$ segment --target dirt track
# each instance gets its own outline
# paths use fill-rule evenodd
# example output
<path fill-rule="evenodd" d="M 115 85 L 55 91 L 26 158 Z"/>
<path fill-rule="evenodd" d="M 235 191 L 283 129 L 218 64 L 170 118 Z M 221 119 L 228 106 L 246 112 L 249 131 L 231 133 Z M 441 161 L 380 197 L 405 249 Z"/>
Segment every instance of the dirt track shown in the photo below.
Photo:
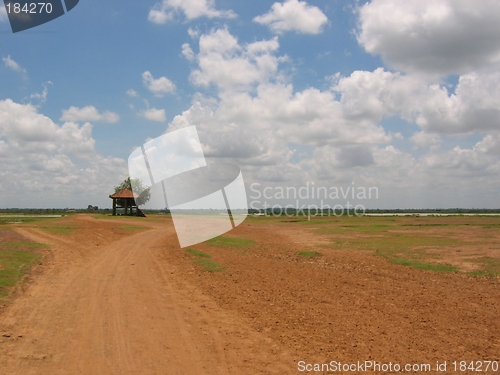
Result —
<path fill-rule="evenodd" d="M 135 225 L 145 225 L 149 229 L 130 233 L 119 230 L 122 221 L 101 219 L 80 215 L 68 220 L 77 225 L 74 233 L 66 235 L 48 233 L 36 228 L 17 229 L 37 242 L 52 244 L 46 263 L 25 292 L 1 313 L 1 333 L 7 335 L 0 338 L 0 369 L 7 374 L 297 374 L 297 360 L 315 362 L 373 360 L 381 362 L 434 363 L 438 361 L 500 359 L 500 285 L 498 279 L 491 280 L 451 274 L 440 274 L 389 264 L 384 260 L 362 252 L 331 252 L 318 259 L 305 260 L 296 255 L 297 250 L 312 249 L 326 239 L 312 237 L 310 232 L 282 225 L 263 225 L 245 223 L 228 235 L 256 239 L 256 246 L 248 249 L 216 248 L 202 243 L 194 248 L 213 255 L 212 259 L 226 267 L 226 272 L 212 274 L 200 271 L 189 254 L 180 249 L 172 225 L 153 220 L 126 221 Z"/>
<path fill-rule="evenodd" d="M 293 362 L 285 357 L 278 359 L 279 350 L 272 341 L 241 323 L 235 315 L 222 309 L 192 286 L 185 283 L 183 275 L 171 265 L 161 262 L 166 242 L 178 249 L 177 241 L 172 227 L 161 225 L 122 238 L 112 231 L 117 222 L 98 221 L 86 216 L 75 219 L 79 224 L 78 235 L 72 237 L 45 233 L 38 229 L 21 230 L 21 233 L 39 242 L 54 244 L 53 256 L 47 270 L 2 314 L 2 331 L 11 337 L 2 337 L 0 366 L 2 374 L 212 374 L 290 373 Z M 116 240 L 106 244 L 110 238 Z"/>

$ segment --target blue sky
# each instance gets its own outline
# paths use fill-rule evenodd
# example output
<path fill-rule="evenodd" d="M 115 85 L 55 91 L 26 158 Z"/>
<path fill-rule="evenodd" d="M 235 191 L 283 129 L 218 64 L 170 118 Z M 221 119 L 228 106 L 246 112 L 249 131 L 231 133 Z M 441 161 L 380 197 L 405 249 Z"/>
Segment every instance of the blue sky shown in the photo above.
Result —
<path fill-rule="evenodd" d="M 107 196 L 127 174 L 127 158 L 134 148 L 166 132 L 196 124 L 207 159 L 233 162 L 242 168 L 247 186 L 304 186 L 308 181 L 323 186 L 377 186 L 380 197 L 362 203 L 368 207 L 499 207 L 500 157 L 500 46 L 499 5 L 494 1 L 407 1 L 375 0 L 368 2 L 286 0 L 282 2 L 264 1 L 195 0 L 115 1 L 82 0 L 71 12 L 42 26 L 12 34 L 5 12 L 0 13 L 0 158 L 0 207 L 85 207 L 89 204 L 110 206 Z"/>

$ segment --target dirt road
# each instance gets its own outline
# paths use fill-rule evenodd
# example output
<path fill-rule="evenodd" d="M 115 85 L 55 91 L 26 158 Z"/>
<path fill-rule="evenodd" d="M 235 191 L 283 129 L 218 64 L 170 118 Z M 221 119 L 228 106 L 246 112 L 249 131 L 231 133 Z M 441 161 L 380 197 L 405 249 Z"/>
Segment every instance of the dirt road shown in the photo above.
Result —
<path fill-rule="evenodd" d="M 173 374 L 286 374 L 295 372 L 293 359 L 290 354 L 265 334 L 257 332 L 242 318 L 220 307 L 192 283 L 188 283 L 181 270 L 163 260 L 165 251 L 180 251 L 173 228 L 162 223 L 147 222 L 148 229 L 124 234 L 113 220 L 97 220 L 85 214 L 69 220 L 78 229 L 71 235 L 62 235 L 33 228 L 17 229 L 24 235 L 38 242 L 51 244 L 51 251 L 43 271 L 21 296 L 3 311 L 1 316 L 0 369 L 1 374 Z"/>
<path fill-rule="evenodd" d="M 299 361 L 310 363 L 373 361 L 380 363 L 429 364 L 457 361 L 500 361 L 500 278 L 471 277 L 464 273 L 440 273 L 392 264 L 368 251 L 335 246 L 330 235 L 318 233 L 314 226 L 268 218 L 249 219 L 218 242 L 198 244 L 188 251 L 179 247 L 171 220 L 165 217 L 97 219 L 89 215 L 78 215 L 45 224 L 22 224 L 13 229 L 37 242 L 51 244 L 45 251 L 43 263 L 19 296 L 0 311 L 0 374 L 163 374 L 299 374 Z M 221 266 L 224 272 L 204 272 L 198 263 L 202 258 Z M 303 250 L 320 252 L 321 256 L 309 258 L 298 255 Z M 470 242 L 481 229 L 478 223 L 467 232 Z M 487 243 L 492 253 L 498 251 L 496 236 Z M 332 220 L 322 225 L 333 228 L 347 222 Z M 488 233 L 498 236 L 494 226 Z"/>

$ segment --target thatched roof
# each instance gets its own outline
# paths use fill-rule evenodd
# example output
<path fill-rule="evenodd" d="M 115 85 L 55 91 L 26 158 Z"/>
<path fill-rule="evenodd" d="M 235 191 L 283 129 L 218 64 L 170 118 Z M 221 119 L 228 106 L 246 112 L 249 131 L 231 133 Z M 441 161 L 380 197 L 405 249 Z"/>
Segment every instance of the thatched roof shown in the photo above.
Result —
<path fill-rule="evenodd" d="M 123 189 L 110 196 L 109 197 L 113 199 L 119 198 L 117 199 L 132 198 L 134 199 L 140 196 L 132 191 L 133 190 L 127 189 Z"/>

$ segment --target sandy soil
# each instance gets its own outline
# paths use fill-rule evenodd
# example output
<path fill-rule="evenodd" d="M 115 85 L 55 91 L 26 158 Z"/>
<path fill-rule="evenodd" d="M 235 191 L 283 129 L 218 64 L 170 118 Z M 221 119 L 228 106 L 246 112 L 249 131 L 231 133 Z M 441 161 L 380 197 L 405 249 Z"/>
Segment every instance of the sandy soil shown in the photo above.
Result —
<path fill-rule="evenodd" d="M 298 374 L 297 363 L 301 360 L 311 363 L 337 361 L 350 362 L 369 360 L 396 363 L 429 363 L 466 360 L 500 360 L 500 283 L 498 279 L 475 278 L 460 274 L 441 274 L 394 265 L 362 251 L 324 251 L 325 238 L 314 239 L 309 230 L 282 224 L 264 225 L 245 222 L 228 235 L 255 239 L 255 245 L 247 248 L 213 247 L 206 243 L 192 247 L 213 256 L 211 260 L 224 266 L 226 271 L 218 273 L 202 272 L 193 261 L 194 257 L 179 247 L 171 222 L 145 219 L 127 220 L 125 224 L 142 225 L 148 227 L 139 231 L 122 231 L 123 220 L 95 219 L 87 215 L 79 215 L 67 220 L 77 229 L 71 234 L 50 233 L 35 227 L 19 226 L 17 232 L 35 241 L 53 245 L 47 252 L 41 272 L 35 275 L 22 294 L 0 312 L 0 373 L 9 374 Z M 317 249 L 322 257 L 305 259 L 297 255 L 297 251 Z"/>

